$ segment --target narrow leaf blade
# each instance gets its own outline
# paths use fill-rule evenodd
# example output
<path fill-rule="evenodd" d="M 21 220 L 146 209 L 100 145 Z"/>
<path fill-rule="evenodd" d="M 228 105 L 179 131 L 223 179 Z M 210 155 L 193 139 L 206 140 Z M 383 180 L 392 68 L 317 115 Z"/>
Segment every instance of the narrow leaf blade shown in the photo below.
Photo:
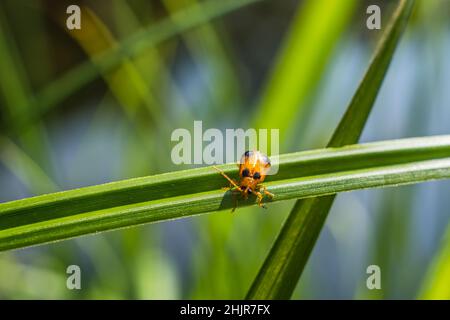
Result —
<path fill-rule="evenodd" d="M 206 167 L 116 182 L 49 194 L 0 204 L 0 251 L 40 244 L 103 231 L 138 225 L 145 223 L 171 220 L 221 210 L 230 210 L 234 204 L 231 194 L 220 189 L 227 183 L 212 167 Z M 268 179 L 266 185 L 269 191 L 275 194 L 274 202 L 291 199 L 308 198 L 367 188 L 394 186 L 446 178 L 450 178 L 450 136 L 432 137 L 397 140 L 287 154 L 280 157 L 280 173 Z M 221 166 L 230 176 L 237 176 L 236 165 Z M 255 199 L 251 198 L 246 201 L 240 199 L 238 207 L 255 205 Z"/>
<path fill-rule="evenodd" d="M 320 198 L 313 198 L 297 201 L 286 221 L 247 295 L 247 299 L 287 299 L 291 297 L 325 221 L 336 195 L 331 195 Z M 373 59 L 347 110 L 329 142 L 328 147 L 336 147 L 357 142 L 361 134 L 385 75 L 400 37 L 404 30 L 413 7 L 413 1 L 401 0 L 396 11 L 393 15 L 391 22 L 378 46 Z"/>

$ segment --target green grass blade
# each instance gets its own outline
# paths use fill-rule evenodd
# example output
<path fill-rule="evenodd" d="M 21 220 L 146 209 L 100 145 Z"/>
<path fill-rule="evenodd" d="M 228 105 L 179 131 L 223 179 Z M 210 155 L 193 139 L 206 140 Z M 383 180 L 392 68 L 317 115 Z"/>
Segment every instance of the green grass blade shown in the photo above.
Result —
<path fill-rule="evenodd" d="M 238 0 L 220 1 L 211 0 L 202 2 L 202 5 L 195 5 L 176 13 L 174 17 L 170 17 L 147 27 L 120 42 L 117 47 L 92 57 L 92 61 L 86 61 L 75 67 L 50 84 L 36 95 L 36 101 L 33 106 L 34 113 L 30 115 L 28 119 L 18 119 L 17 121 L 21 120 L 20 126 L 22 127 L 37 119 L 44 113 L 87 84 L 101 75 L 110 71 L 122 63 L 124 58 L 134 57 L 150 47 L 155 46 L 172 37 L 204 23 L 238 9 L 244 6 L 262 0 Z"/>
<path fill-rule="evenodd" d="M 134 119 L 139 109 L 145 108 L 149 115 L 156 121 L 161 121 L 157 104 L 148 84 L 143 77 L 135 63 L 127 57 L 123 57 L 119 65 L 108 72 L 101 74 L 109 88 L 111 93 L 113 94 L 129 118 Z M 79 44 L 94 63 L 97 68 L 102 69 L 101 62 L 95 57 L 109 50 L 113 50 L 119 45 L 114 36 L 107 26 L 95 12 L 88 7 L 83 6 L 82 9 L 84 13 L 83 22 L 85 29 L 79 32 L 74 32 L 65 28 L 66 18 L 65 14 L 56 14 L 56 18 L 60 23 L 61 27 Z M 127 79 L 127 86 L 124 86 L 124 79 Z"/>
<path fill-rule="evenodd" d="M 386 31 L 385 35 L 381 39 L 376 52 L 351 102 L 328 144 L 328 147 L 337 147 L 349 144 L 357 143 L 370 113 L 391 61 L 399 40 L 404 30 L 413 7 L 413 0 L 401 0 L 399 6 L 394 14 L 393 21 Z"/>
<path fill-rule="evenodd" d="M 12 43 L 10 30 L 6 29 L 6 19 L 2 16 L 5 16 L 0 7 L 0 15 L 2 23 L 0 23 L 0 79 L 2 80 L 0 83 L 0 92 L 2 95 L 4 103 L 2 112 L 5 112 L 4 116 L 7 116 L 8 120 L 15 119 L 13 118 L 20 119 L 26 117 L 27 112 L 27 108 L 29 104 L 29 88 L 25 82 L 26 76 L 22 66 L 19 62 L 17 56 L 17 48 Z"/>
<path fill-rule="evenodd" d="M 255 125 L 269 126 L 273 128 L 289 128 L 301 113 L 305 111 L 305 100 L 317 84 L 321 74 L 325 67 L 333 49 L 349 22 L 358 1 L 352 0 L 309 0 L 300 6 L 281 50 L 261 100 Z M 284 141 L 285 130 L 281 130 L 281 141 Z"/>
<path fill-rule="evenodd" d="M 17 129 L 22 122 L 26 122 L 29 118 L 29 114 L 32 113 L 32 105 L 34 101 L 31 92 L 31 85 L 24 65 L 19 53 L 19 49 L 14 38 L 14 34 L 10 28 L 2 8 L 0 7 L 0 97 L 4 104 L 1 107 L 4 118 L 2 125 Z M 44 127 L 41 123 L 37 123 L 33 126 L 29 127 L 27 131 L 19 132 L 17 136 L 23 149 L 42 166 L 50 162 L 47 156 L 49 149 L 48 142 L 46 138 L 46 131 Z M 10 163 L 5 163 L 6 166 L 10 166 L 15 165 Z"/>
<path fill-rule="evenodd" d="M 221 28 L 217 28 L 213 23 L 206 22 L 195 29 L 181 34 L 181 36 L 189 51 L 190 55 L 197 65 L 205 65 L 214 75 L 210 74 L 206 76 L 204 85 L 206 88 L 205 92 L 209 95 L 214 106 L 220 106 L 222 112 L 230 112 L 230 107 L 241 103 L 240 80 L 238 77 L 236 67 L 233 63 L 226 46 L 226 36 Z M 186 0 L 182 1 L 176 0 L 163 0 L 162 2 L 172 16 L 176 16 L 176 13 L 188 6 L 202 5 L 199 0 Z"/>
<path fill-rule="evenodd" d="M 449 226 L 442 242 L 442 248 L 438 252 L 432 262 L 425 278 L 420 292 L 418 298 L 421 299 L 442 300 L 446 300 L 450 299 L 450 285 L 449 287 L 450 279 L 450 226 Z"/>
<path fill-rule="evenodd" d="M 295 288 L 325 221 L 336 195 L 332 195 L 327 197 L 298 200 L 293 208 L 265 261 L 246 296 L 250 299 L 286 299 L 290 298 Z M 413 7 L 413 1 L 401 0 L 382 38 L 369 67 L 351 102 L 328 145 L 334 147 L 355 143 L 361 134 L 387 70 L 399 39 L 404 30 Z"/>
<path fill-rule="evenodd" d="M 115 182 L 28 198 L 0 204 L 0 251 L 54 241 L 96 232 L 114 229 L 151 222 L 161 221 L 232 208 L 233 204 L 232 195 L 220 189 L 228 184 L 211 166 Z M 280 169 L 278 174 L 267 178 L 266 187 L 276 195 L 272 202 L 298 198 L 307 198 L 366 188 L 381 187 L 419 182 L 450 177 L 450 136 L 437 136 L 435 137 L 406 139 L 294 153 L 280 156 Z M 232 164 L 222 166 L 225 172 L 233 177 L 237 176 L 237 166 Z M 251 198 L 247 201 L 239 200 L 239 206 L 255 205 L 255 199 Z"/>
<path fill-rule="evenodd" d="M 36 162 L 8 138 L 0 135 L 0 161 L 25 185 L 29 192 L 36 194 L 40 194 L 52 192 L 56 192 L 59 188 L 39 166 Z"/>

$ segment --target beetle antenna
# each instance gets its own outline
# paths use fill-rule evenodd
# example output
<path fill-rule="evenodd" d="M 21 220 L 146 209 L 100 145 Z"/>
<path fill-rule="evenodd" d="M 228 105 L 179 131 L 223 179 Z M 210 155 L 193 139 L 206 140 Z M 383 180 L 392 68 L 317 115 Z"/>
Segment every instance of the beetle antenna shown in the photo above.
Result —
<path fill-rule="evenodd" d="M 220 169 L 215 166 L 211 166 L 215 169 L 225 178 L 235 187 L 241 191 L 243 190 L 235 183 L 235 181 L 234 181 L 226 175 L 224 171 Z"/>

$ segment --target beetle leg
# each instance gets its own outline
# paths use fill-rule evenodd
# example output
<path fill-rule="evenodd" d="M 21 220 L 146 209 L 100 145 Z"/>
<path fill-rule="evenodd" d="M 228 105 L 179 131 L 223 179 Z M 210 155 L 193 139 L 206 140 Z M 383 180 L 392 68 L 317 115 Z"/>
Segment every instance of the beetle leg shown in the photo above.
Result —
<path fill-rule="evenodd" d="M 232 195 L 234 200 L 234 205 L 231 211 L 232 214 L 236 209 L 238 204 L 237 194 L 236 193 L 232 193 L 234 194 Z"/>
<path fill-rule="evenodd" d="M 247 200 L 248 198 L 249 192 L 248 192 L 250 188 L 248 186 L 244 189 L 243 193 L 244 199 Z"/>
<path fill-rule="evenodd" d="M 262 202 L 263 198 L 263 194 L 262 196 L 261 192 L 257 191 L 256 190 L 255 194 L 257 197 L 257 202 L 258 206 L 263 208 L 267 208 Z"/>
<path fill-rule="evenodd" d="M 212 167 L 217 170 L 221 175 L 229 181 L 232 186 L 242 192 L 244 192 L 243 191 L 240 186 L 238 186 L 236 182 L 232 179 L 227 176 L 223 171 L 215 166 Z M 227 190 L 231 189 L 233 188 L 230 188 Z"/>
<path fill-rule="evenodd" d="M 262 192 L 265 193 L 263 194 L 268 196 L 272 199 L 274 196 L 274 194 L 273 194 L 268 191 L 267 190 L 266 186 L 262 185 L 260 187 L 262 188 Z"/>
<path fill-rule="evenodd" d="M 227 187 L 222 187 L 221 189 L 224 191 L 233 191 L 237 189 L 237 187 L 230 183 L 231 184 Z M 234 179 L 233 181 L 235 182 Z"/>

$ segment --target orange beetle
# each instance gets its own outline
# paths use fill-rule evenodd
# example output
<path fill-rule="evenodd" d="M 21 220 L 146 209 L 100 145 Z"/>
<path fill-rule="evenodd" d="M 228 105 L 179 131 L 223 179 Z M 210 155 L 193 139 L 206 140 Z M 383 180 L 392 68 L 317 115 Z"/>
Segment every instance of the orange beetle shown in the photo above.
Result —
<path fill-rule="evenodd" d="M 243 195 L 244 199 L 247 199 L 249 194 L 255 194 L 258 206 L 266 208 L 262 202 L 264 195 L 266 195 L 273 199 L 273 194 L 267 191 L 265 186 L 261 184 L 264 180 L 271 166 L 269 158 L 264 154 L 258 151 L 246 151 L 242 157 L 239 164 L 239 169 L 240 181 L 238 182 L 230 178 L 221 170 L 216 167 L 213 167 L 217 170 L 230 182 L 230 187 L 225 189 L 233 190 L 231 191 L 238 190 Z M 234 211 L 237 205 L 231 210 Z"/>

